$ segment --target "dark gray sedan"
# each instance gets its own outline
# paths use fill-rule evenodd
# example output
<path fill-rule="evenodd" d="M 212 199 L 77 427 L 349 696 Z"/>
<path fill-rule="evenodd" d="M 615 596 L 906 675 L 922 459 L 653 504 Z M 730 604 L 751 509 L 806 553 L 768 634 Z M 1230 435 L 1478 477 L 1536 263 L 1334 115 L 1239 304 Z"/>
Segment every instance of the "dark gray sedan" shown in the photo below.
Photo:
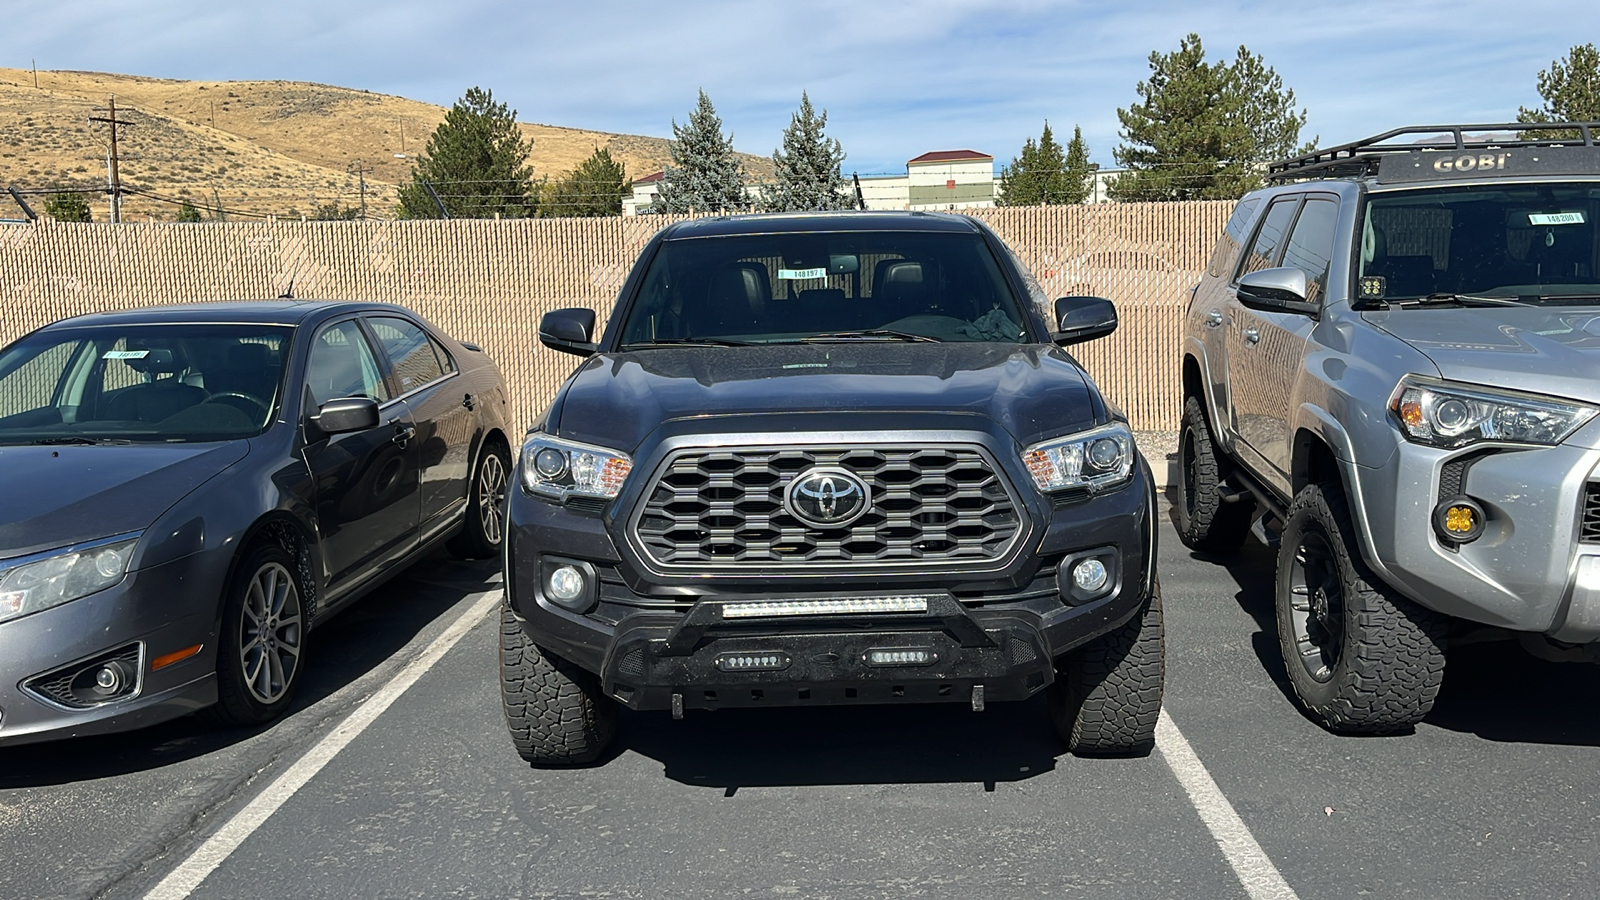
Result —
<path fill-rule="evenodd" d="M 229 725 L 266 722 L 286 710 L 303 669 L 306 633 L 441 543 L 463 557 L 489 557 L 500 552 L 504 485 L 511 465 L 505 381 L 480 348 L 453 340 L 402 307 L 378 304 L 281 301 L 190 305 L 84 316 L 49 325 L 0 350 L 0 744 L 131 729 L 204 708 Z"/>

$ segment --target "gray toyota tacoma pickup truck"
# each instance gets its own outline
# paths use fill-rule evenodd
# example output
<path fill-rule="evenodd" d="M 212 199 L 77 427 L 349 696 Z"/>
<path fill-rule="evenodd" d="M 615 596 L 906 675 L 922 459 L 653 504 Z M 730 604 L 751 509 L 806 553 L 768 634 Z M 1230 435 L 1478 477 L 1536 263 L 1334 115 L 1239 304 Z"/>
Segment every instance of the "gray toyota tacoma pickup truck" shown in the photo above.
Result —
<path fill-rule="evenodd" d="M 1250 531 L 1278 549 L 1275 601 L 1278 639 L 1293 690 L 1309 715 L 1334 731 L 1376 733 L 1406 730 L 1428 713 L 1442 682 L 1446 641 L 1512 636 L 1543 657 L 1600 658 L 1600 254 L 1600 124 L 1413 126 L 1272 165 L 1267 187 L 1240 200 L 1185 318 L 1182 369 L 1184 400 L 1175 514 L 1181 539 L 1192 548 L 1217 554 L 1237 548 Z"/>

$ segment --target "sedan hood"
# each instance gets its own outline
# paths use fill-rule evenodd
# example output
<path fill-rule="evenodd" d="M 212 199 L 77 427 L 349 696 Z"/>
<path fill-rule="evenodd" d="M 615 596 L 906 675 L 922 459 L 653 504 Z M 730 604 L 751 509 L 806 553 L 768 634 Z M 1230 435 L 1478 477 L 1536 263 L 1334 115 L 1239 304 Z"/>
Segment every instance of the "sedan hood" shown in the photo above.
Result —
<path fill-rule="evenodd" d="M 0 559 L 12 558 L 77 543 L 145 529 L 184 496 L 246 455 L 249 443 L 241 440 L 220 444 L 137 444 L 94 446 L 0 446 Z"/>
<path fill-rule="evenodd" d="M 1093 427 L 1103 407 L 1072 357 L 1054 346 L 981 343 L 848 343 L 654 349 L 599 356 L 588 361 L 569 383 L 554 430 L 562 436 L 632 452 L 656 426 L 673 419 L 761 413 L 815 413 L 834 417 L 824 427 L 831 429 L 872 428 L 870 418 L 840 422 L 839 414 L 948 412 L 986 415 L 1022 443 Z M 748 422 L 721 428 L 708 420 L 707 431 L 747 430 Z"/>
<path fill-rule="evenodd" d="M 1363 314 L 1368 321 L 1411 345 L 1437 365 L 1443 378 L 1600 403 L 1600 309 L 1498 307 L 1394 310 Z"/>

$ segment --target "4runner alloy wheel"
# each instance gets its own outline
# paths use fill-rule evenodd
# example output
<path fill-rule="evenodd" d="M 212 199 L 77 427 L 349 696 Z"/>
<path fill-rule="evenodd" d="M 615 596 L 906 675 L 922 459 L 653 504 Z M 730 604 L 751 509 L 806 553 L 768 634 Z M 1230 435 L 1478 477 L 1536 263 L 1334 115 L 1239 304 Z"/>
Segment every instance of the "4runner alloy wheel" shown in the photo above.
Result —
<path fill-rule="evenodd" d="M 1191 396 L 1186 399 L 1179 443 L 1177 482 L 1179 496 L 1174 508 L 1178 535 L 1187 547 L 1204 552 L 1227 552 L 1237 550 L 1248 532 L 1253 503 L 1225 503 L 1222 498 L 1223 464 L 1216 451 L 1213 438 L 1199 398 Z"/>
<path fill-rule="evenodd" d="M 222 637 L 218 647 L 218 702 L 212 716 L 235 726 L 267 722 L 282 713 L 291 703 L 302 665 L 305 631 L 300 590 L 293 558 L 276 544 L 258 546 L 241 563 L 231 585 L 224 607 Z"/>
<path fill-rule="evenodd" d="M 1058 663 L 1058 678 L 1049 689 L 1048 698 L 1054 724 L 1071 751 L 1081 755 L 1110 755 L 1146 753 L 1154 747 L 1155 731 L 1161 708 L 1164 678 L 1164 624 L 1160 586 L 1157 580 L 1144 606 L 1128 622 L 1078 648 Z"/>
<path fill-rule="evenodd" d="M 503 711 L 516 750 L 525 761 L 537 765 L 574 765 L 595 761 L 609 745 L 615 731 L 616 703 L 602 693 L 598 677 L 532 643 L 512 610 L 502 607 L 500 659 Z"/>
<path fill-rule="evenodd" d="M 1443 678 L 1445 619 L 1392 592 L 1367 567 L 1353 541 L 1353 527 L 1344 496 L 1337 483 L 1305 486 L 1290 506 L 1281 539 L 1276 582 L 1277 632 L 1287 674 L 1297 698 L 1313 717 L 1331 730 L 1352 733 L 1386 733 L 1407 730 L 1430 712 Z"/>
<path fill-rule="evenodd" d="M 498 555 L 504 536 L 504 499 L 511 468 L 509 453 L 499 443 L 487 443 L 481 451 L 468 499 L 468 508 L 461 532 L 449 541 L 447 547 L 456 556 L 467 559 L 489 558 Z"/>

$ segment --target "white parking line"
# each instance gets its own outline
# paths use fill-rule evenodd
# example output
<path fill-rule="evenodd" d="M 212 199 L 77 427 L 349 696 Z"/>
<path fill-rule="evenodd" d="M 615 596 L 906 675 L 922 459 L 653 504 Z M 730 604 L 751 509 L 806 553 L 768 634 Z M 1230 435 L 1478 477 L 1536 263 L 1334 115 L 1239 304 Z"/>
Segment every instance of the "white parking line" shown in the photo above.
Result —
<path fill-rule="evenodd" d="M 501 601 L 502 591 L 496 590 L 487 594 L 454 622 L 419 655 L 208 839 L 145 896 L 145 900 L 180 900 L 187 897 L 278 809 L 386 710 Z"/>
<path fill-rule="evenodd" d="M 1194 807 L 1252 900 L 1298 900 L 1297 896 L 1248 829 L 1180 731 L 1163 708 L 1157 724 L 1157 746 L 1169 767 L 1186 791 Z"/>

